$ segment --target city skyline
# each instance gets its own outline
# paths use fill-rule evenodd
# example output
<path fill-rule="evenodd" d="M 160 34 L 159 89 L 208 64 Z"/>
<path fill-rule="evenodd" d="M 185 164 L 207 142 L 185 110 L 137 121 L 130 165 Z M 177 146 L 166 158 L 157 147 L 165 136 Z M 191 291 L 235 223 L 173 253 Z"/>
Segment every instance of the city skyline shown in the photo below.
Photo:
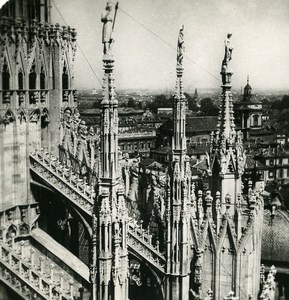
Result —
<path fill-rule="evenodd" d="M 233 54 L 234 59 L 232 66 L 234 74 L 233 86 L 238 92 L 246 83 L 247 75 L 250 75 L 250 84 L 256 89 L 288 90 L 289 54 L 287 50 L 289 46 L 289 3 L 284 0 L 279 0 L 272 3 L 268 0 L 216 1 L 212 0 L 202 1 L 170 1 L 158 0 L 140 1 L 120 0 L 115 29 L 115 41 L 114 51 L 116 62 L 115 70 L 117 89 L 172 89 L 175 84 L 175 73 L 176 47 L 178 31 L 183 24 L 185 28 L 185 40 L 186 56 L 184 60 L 185 73 L 184 78 L 184 89 L 205 88 L 218 88 L 220 84 L 220 64 L 223 54 L 223 44 L 227 32 L 232 32 Z M 106 1 L 97 1 L 87 0 L 81 1 L 71 0 L 53 1 L 52 6 L 53 23 L 58 22 L 62 25 L 66 22 L 77 29 L 78 35 L 78 48 L 75 65 L 75 84 L 78 89 L 101 89 L 102 71 L 101 61 L 102 55 L 102 48 L 101 37 L 102 27 L 100 16 Z"/>

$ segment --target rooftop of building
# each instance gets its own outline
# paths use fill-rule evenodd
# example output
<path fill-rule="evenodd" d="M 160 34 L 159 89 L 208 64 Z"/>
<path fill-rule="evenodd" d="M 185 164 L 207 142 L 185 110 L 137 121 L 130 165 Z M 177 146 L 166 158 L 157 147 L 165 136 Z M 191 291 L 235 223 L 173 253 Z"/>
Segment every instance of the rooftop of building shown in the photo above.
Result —
<path fill-rule="evenodd" d="M 118 112 L 120 115 L 133 114 L 142 114 L 146 111 L 140 109 L 136 109 L 129 107 L 120 107 L 118 108 Z M 101 109 L 93 108 L 87 108 L 89 109 L 85 109 L 81 110 L 81 114 L 84 115 L 100 115 L 101 113 Z"/>
<path fill-rule="evenodd" d="M 171 147 L 169 146 L 162 146 L 156 149 L 150 151 L 157 154 L 169 154 L 171 151 Z"/>
<path fill-rule="evenodd" d="M 197 117 L 193 116 L 195 117 L 187 117 L 186 130 L 186 132 L 190 133 L 191 132 L 209 132 L 217 130 L 218 118 L 217 116 L 203 116 Z"/>
<path fill-rule="evenodd" d="M 163 167 L 163 165 L 155 160 L 150 158 L 146 158 L 146 159 L 141 160 L 140 165 L 139 163 L 140 167 L 141 167 L 157 169 L 162 169 Z"/>
<path fill-rule="evenodd" d="M 257 155 L 259 157 L 269 158 L 282 157 L 288 157 L 289 155 L 289 151 L 280 146 L 279 147 L 275 147 L 271 148 L 272 147 L 266 148 L 262 148 Z"/>
<path fill-rule="evenodd" d="M 275 132 L 274 130 L 269 128 L 263 127 L 262 128 L 252 129 L 250 131 L 250 135 L 255 137 L 258 136 L 274 136 L 273 138 L 275 138 Z"/>
<path fill-rule="evenodd" d="M 209 145 L 210 147 L 209 143 L 202 143 L 200 144 L 193 144 L 189 145 L 188 149 L 187 150 L 187 154 L 190 155 L 204 154 L 208 152 L 209 150 Z"/>
<path fill-rule="evenodd" d="M 246 157 L 245 167 L 246 169 L 261 168 L 265 166 L 258 160 L 254 159 L 254 155 L 247 154 Z"/>
<path fill-rule="evenodd" d="M 207 171 L 208 169 L 208 165 L 207 160 L 203 160 L 199 162 L 197 162 L 197 163 L 193 165 L 193 169 L 200 171 Z"/>

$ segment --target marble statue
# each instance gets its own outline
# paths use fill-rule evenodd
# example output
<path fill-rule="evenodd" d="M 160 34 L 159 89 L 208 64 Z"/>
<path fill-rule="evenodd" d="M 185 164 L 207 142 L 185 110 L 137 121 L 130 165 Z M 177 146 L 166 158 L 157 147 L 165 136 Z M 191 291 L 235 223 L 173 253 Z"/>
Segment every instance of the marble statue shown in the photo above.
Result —
<path fill-rule="evenodd" d="M 114 40 L 112 36 L 114 28 L 115 20 L 118 6 L 118 2 L 115 7 L 115 11 L 114 15 L 112 14 L 113 6 L 111 2 L 107 2 L 107 3 L 105 11 L 102 13 L 101 18 L 102 24 L 103 22 L 102 41 L 104 47 L 103 51 L 104 55 L 109 54 L 111 54 L 111 51 Z"/>
<path fill-rule="evenodd" d="M 232 34 L 230 33 L 228 33 L 226 38 L 225 41 L 225 55 L 222 64 L 222 71 L 224 71 L 228 69 L 228 64 L 229 62 L 232 58 L 232 54 L 233 48 L 231 42 L 231 38 Z"/>
<path fill-rule="evenodd" d="M 180 29 L 178 38 L 177 53 L 177 64 L 178 66 L 182 66 L 184 51 L 185 50 L 184 45 L 184 26 Z"/>

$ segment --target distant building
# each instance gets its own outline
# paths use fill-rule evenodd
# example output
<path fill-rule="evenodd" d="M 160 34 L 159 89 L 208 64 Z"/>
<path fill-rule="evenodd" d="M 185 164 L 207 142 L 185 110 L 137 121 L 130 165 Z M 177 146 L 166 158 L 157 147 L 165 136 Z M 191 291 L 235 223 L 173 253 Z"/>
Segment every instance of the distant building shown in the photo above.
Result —
<path fill-rule="evenodd" d="M 163 124 L 163 120 L 154 116 L 149 110 L 145 110 L 147 111 L 135 109 L 128 107 L 119 107 L 118 111 L 119 117 L 119 146 L 121 151 L 128 154 L 131 157 L 138 155 L 145 157 L 149 157 L 150 153 L 150 150 L 156 148 L 157 133 L 157 129 Z M 86 109 L 81 111 L 81 116 L 83 120 L 85 120 L 86 124 L 91 126 L 95 126 L 96 132 L 100 131 L 99 130 L 99 125 L 101 113 L 101 109 Z"/>
<path fill-rule="evenodd" d="M 157 114 L 160 116 L 171 116 L 173 112 L 173 108 L 158 108 L 157 110 Z"/>
<path fill-rule="evenodd" d="M 217 130 L 218 118 L 217 116 L 202 116 L 200 117 L 188 117 L 187 120 L 186 129 L 187 139 L 189 143 L 209 143 L 210 141 L 210 136 L 212 132 Z"/>
<path fill-rule="evenodd" d="M 260 153 L 259 154 L 255 156 L 255 159 L 259 161 L 262 165 L 256 169 L 259 170 L 263 172 L 264 181 L 271 181 L 277 178 L 282 180 L 282 179 L 287 181 L 289 178 L 289 152 L 285 151 L 282 147 L 276 147 L 274 148 L 262 149 Z"/>
<path fill-rule="evenodd" d="M 245 142 L 251 139 L 255 140 L 257 139 L 262 140 L 267 140 L 269 135 L 270 136 L 274 135 L 274 132 L 263 126 L 263 121 L 266 121 L 268 116 L 263 116 L 263 107 L 262 103 L 253 96 L 252 92 L 252 88 L 249 83 L 249 75 L 247 78 L 247 83 L 244 88 L 244 92 L 243 96 L 241 100 L 235 104 L 235 112 L 236 124 L 241 130 L 243 134 Z"/>

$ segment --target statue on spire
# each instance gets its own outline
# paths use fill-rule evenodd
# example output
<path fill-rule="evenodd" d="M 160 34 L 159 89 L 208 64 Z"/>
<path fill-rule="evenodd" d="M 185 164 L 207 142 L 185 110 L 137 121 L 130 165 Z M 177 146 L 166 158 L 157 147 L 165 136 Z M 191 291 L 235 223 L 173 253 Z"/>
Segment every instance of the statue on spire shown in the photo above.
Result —
<path fill-rule="evenodd" d="M 225 41 L 225 55 L 222 64 L 222 72 L 226 72 L 224 71 L 228 70 L 228 64 L 231 59 L 232 59 L 232 54 L 233 48 L 231 43 L 231 39 L 232 33 L 228 33 L 226 38 Z"/>
<path fill-rule="evenodd" d="M 183 25 L 179 32 L 178 40 L 177 51 L 177 65 L 181 67 L 183 62 L 183 58 L 185 49 L 184 44 L 184 27 Z"/>
<path fill-rule="evenodd" d="M 113 6 L 111 2 L 109 0 L 106 5 L 105 12 L 102 13 L 101 18 L 102 23 L 103 21 L 102 41 L 104 45 L 103 53 L 104 55 L 111 54 L 112 47 L 114 42 L 113 35 L 114 28 L 116 17 L 118 6 L 118 2 L 116 3 L 114 17 L 112 14 Z"/>

